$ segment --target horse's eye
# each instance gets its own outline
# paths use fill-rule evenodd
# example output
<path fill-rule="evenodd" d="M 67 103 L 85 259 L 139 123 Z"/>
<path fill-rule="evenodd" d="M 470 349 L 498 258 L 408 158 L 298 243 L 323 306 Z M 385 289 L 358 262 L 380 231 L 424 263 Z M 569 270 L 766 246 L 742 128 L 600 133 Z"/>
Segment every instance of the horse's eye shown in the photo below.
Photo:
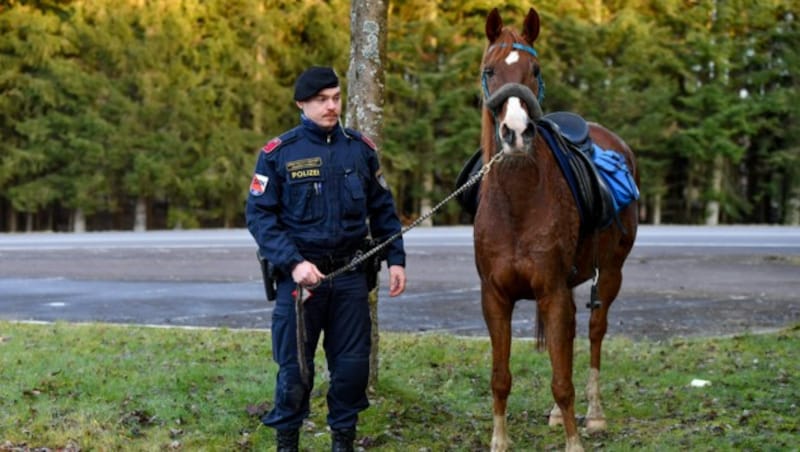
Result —
<path fill-rule="evenodd" d="M 534 64 L 533 67 L 533 75 L 537 77 L 540 75 L 541 69 L 540 71 L 540 67 L 538 64 Z"/>
<path fill-rule="evenodd" d="M 493 77 L 495 73 L 494 68 L 492 67 L 486 67 L 483 71 L 484 77 Z"/>

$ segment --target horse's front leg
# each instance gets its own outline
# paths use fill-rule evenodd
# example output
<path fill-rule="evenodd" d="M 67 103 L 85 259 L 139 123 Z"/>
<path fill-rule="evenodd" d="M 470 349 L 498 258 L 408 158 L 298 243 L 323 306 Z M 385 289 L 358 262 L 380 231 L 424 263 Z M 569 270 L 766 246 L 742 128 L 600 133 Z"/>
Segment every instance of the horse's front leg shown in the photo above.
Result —
<path fill-rule="evenodd" d="M 598 281 L 598 297 L 601 303 L 600 307 L 592 311 L 589 324 L 590 354 L 590 363 L 589 376 L 586 388 L 586 394 L 588 405 L 586 424 L 587 432 L 592 433 L 606 431 L 607 423 L 601 403 L 600 386 L 600 374 L 602 350 L 602 343 L 607 330 L 607 324 L 608 312 L 620 289 L 622 276 L 620 269 L 601 269 Z"/>
<path fill-rule="evenodd" d="M 574 405 L 575 393 L 572 380 L 573 366 L 573 349 L 575 333 L 575 309 L 571 290 L 565 286 L 552 294 L 540 298 L 539 315 L 543 315 L 546 341 L 552 368 L 551 390 L 563 423 L 566 437 L 566 451 L 571 452 L 578 452 L 583 450 L 578 431 Z"/>
<path fill-rule="evenodd" d="M 507 399 L 510 392 L 512 381 L 509 364 L 511 340 L 511 321 L 513 310 L 513 303 L 503 299 L 497 293 L 487 294 L 485 289 L 482 296 L 483 315 L 490 335 L 492 350 L 492 363 L 491 384 L 493 399 L 493 431 L 491 445 L 491 451 L 507 451 L 510 444 L 506 422 Z"/>

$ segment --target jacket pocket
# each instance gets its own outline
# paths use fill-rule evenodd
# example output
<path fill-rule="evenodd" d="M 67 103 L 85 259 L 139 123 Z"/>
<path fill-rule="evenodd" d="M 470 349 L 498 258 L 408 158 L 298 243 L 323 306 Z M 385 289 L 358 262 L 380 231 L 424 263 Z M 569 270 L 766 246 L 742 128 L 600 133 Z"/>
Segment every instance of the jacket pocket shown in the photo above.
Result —
<path fill-rule="evenodd" d="M 366 197 L 363 184 L 357 172 L 347 169 L 344 175 L 344 190 L 342 190 L 342 210 L 345 226 L 356 224 L 363 224 L 366 220 L 367 212 Z"/>
<path fill-rule="evenodd" d="M 325 209 L 325 205 L 322 193 L 322 183 L 318 181 L 305 181 L 289 184 L 289 204 L 287 207 L 287 215 L 297 223 L 304 224 L 309 224 L 318 222 L 324 217 Z"/>

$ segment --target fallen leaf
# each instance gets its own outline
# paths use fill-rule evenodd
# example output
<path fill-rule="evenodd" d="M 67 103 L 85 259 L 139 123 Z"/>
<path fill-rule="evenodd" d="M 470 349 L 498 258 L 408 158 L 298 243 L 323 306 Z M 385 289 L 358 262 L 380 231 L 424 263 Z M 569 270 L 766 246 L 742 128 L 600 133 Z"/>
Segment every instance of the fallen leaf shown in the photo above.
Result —
<path fill-rule="evenodd" d="M 262 402 L 256 405 L 248 405 L 246 408 L 247 415 L 261 417 L 269 411 L 270 407 L 270 402 Z"/>

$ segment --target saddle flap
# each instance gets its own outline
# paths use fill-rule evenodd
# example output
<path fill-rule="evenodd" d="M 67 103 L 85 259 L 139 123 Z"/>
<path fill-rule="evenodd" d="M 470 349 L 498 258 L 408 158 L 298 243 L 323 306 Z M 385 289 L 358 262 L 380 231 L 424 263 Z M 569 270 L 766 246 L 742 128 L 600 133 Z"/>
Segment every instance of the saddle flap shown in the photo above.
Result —
<path fill-rule="evenodd" d="M 456 180 L 456 189 L 465 184 L 471 177 L 479 172 L 483 165 L 481 148 L 479 148 L 467 161 L 464 165 Z M 473 217 L 477 211 L 478 202 L 480 187 L 480 181 L 459 194 L 456 198 L 463 210 Z"/>
<path fill-rule="evenodd" d="M 540 122 L 540 130 L 548 143 L 558 163 L 574 197 L 581 219 L 581 232 L 586 233 L 596 229 L 601 228 L 610 223 L 614 216 L 614 204 L 607 186 L 600 177 L 589 152 L 585 151 L 584 147 L 591 150 L 593 144 L 588 134 L 588 126 L 580 116 L 562 111 L 563 114 L 556 115 L 557 120 L 567 118 L 567 121 L 562 121 L 573 133 L 574 138 L 582 137 L 581 122 L 585 126 L 586 134 L 582 148 L 566 137 L 559 124 L 555 122 L 547 115 L 544 120 Z"/>

